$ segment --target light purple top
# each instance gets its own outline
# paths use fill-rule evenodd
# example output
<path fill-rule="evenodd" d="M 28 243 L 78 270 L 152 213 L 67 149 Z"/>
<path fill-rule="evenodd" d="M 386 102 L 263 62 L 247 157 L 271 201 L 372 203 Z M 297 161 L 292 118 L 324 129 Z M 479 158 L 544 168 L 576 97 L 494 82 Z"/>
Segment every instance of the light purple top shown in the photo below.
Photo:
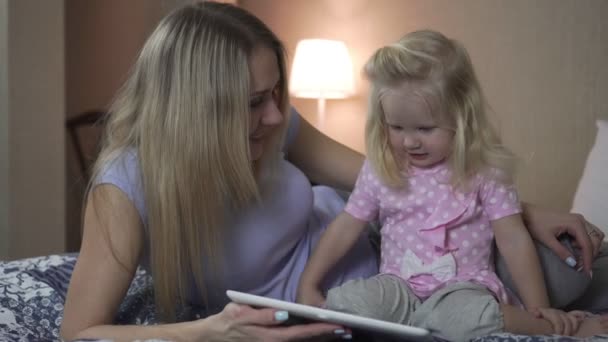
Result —
<path fill-rule="evenodd" d="M 332 189 L 322 186 L 312 187 L 306 176 L 296 167 L 286 160 L 281 160 L 278 171 L 273 179 L 263 178 L 260 183 L 262 190 L 267 183 L 273 184 L 272 191 L 262 192 L 262 202 L 231 216 L 226 226 L 223 265 L 220 277 L 222 286 L 215 283 L 209 287 L 209 302 L 208 313 L 218 312 L 228 301 L 224 290 L 231 289 L 291 301 L 295 300 L 297 285 L 306 262 L 321 233 L 330 221 L 344 208 L 344 201 Z M 130 149 L 110 164 L 99 177 L 97 184 L 112 184 L 121 189 L 134 204 L 142 219 L 147 239 L 147 212 L 141 182 L 140 171 L 136 150 Z M 365 236 L 358 244 L 336 267 L 324 285 L 325 290 L 353 278 L 368 277 L 378 272 L 378 260 Z M 299 126 L 300 115 L 292 109 L 285 148 L 295 140 Z M 149 259 L 147 245 L 141 264 L 148 269 Z M 200 298 L 193 294 L 191 300 L 193 304 L 200 303 Z"/>

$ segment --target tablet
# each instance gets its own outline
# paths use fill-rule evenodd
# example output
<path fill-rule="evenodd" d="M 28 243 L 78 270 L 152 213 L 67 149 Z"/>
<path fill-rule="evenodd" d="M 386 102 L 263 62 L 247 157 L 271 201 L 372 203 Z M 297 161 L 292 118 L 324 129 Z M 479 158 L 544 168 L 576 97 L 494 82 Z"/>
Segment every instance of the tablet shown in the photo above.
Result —
<path fill-rule="evenodd" d="M 316 321 L 320 321 L 342 325 L 350 328 L 356 331 L 358 330 L 405 339 L 413 341 L 432 341 L 432 335 L 426 329 L 405 325 L 339 312 L 302 304 L 294 303 L 236 291 L 228 290 L 227 295 L 233 302 L 252 306 L 273 308 L 287 311 L 292 316 L 300 317 Z"/>

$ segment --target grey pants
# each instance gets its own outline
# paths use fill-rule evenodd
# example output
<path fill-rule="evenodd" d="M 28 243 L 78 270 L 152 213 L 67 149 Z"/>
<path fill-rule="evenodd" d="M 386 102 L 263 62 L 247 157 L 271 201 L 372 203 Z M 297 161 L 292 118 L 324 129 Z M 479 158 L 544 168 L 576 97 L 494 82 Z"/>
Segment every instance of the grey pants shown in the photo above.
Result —
<path fill-rule="evenodd" d="M 439 337 L 456 341 L 465 341 L 474 337 L 503 331 L 504 324 L 499 304 L 490 292 L 482 286 L 469 283 L 453 284 L 437 292 L 422 303 L 398 277 L 380 275 L 367 279 L 348 282 L 328 292 L 326 304 L 328 308 L 383 320 L 426 328 Z M 569 267 L 547 248 L 537 242 L 537 249 L 544 273 L 550 299 L 553 307 L 596 311 L 608 309 L 608 244 L 604 243 L 593 265 L 593 279 Z M 516 289 L 503 260 L 497 256 L 497 273 L 505 285 L 517 293 Z"/>
<path fill-rule="evenodd" d="M 423 302 L 396 276 L 386 275 L 378 275 L 367 279 L 352 280 L 336 288 L 330 290 L 327 295 L 326 307 L 330 309 L 382 320 L 425 328 L 429 330 L 434 336 L 453 341 L 467 341 L 475 337 L 502 331 L 504 326 L 502 314 L 499 304 L 489 290 L 482 286 L 467 282 L 451 284 L 436 292 Z"/>

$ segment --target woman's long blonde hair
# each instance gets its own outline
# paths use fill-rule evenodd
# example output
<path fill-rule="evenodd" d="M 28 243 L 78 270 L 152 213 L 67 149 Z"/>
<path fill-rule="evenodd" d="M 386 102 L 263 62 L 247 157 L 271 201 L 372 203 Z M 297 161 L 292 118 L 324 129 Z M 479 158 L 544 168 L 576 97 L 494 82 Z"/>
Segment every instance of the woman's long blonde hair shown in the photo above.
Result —
<path fill-rule="evenodd" d="M 256 47 L 270 48 L 276 54 L 280 76 L 279 108 L 286 117 L 288 110 L 284 48 L 276 36 L 257 18 L 244 10 L 232 5 L 210 2 L 202 2 L 177 9 L 163 19 L 144 45 L 128 79 L 111 106 L 100 156 L 95 165 L 92 184 L 107 165 L 127 150 L 133 147 L 137 152 L 148 217 L 150 263 L 158 312 L 165 321 L 175 321 L 177 308 L 183 305 L 193 279 L 199 293 L 206 293 L 205 285 L 216 275 L 221 245 L 221 232 L 226 214 L 249 204 L 259 198 L 257 176 L 260 170 L 272 166 L 279 156 L 280 144 L 285 126 L 277 130 L 264 154 L 259 162 L 252 163 L 249 152 L 250 92 L 249 59 Z"/>
<path fill-rule="evenodd" d="M 438 122 L 447 123 L 447 127 L 454 130 L 453 149 L 448 161 L 452 172 L 451 183 L 455 186 L 466 186 L 471 176 L 494 168 L 500 170 L 502 176 L 508 180 L 513 176 L 514 156 L 502 143 L 498 135 L 486 117 L 488 106 L 476 76 L 469 56 L 465 48 L 455 40 L 449 39 L 440 33 L 429 30 L 422 30 L 408 34 L 394 44 L 383 47 L 376 51 L 364 66 L 364 73 L 371 82 L 371 89 L 366 127 L 366 145 L 368 158 L 381 179 L 392 186 L 404 186 L 403 171 L 407 172 L 408 165 L 397 165 L 389 144 L 387 127 L 381 101 L 383 95 L 387 89 L 397 87 L 405 83 L 411 83 L 419 87 L 431 109 L 432 114 Z"/>

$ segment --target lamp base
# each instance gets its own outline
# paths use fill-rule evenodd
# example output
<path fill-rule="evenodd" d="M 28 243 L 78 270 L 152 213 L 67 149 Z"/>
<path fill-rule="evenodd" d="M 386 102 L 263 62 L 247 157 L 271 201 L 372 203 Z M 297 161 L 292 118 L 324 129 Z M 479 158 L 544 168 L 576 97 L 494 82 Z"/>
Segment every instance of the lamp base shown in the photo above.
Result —
<path fill-rule="evenodd" d="M 317 119 L 318 123 L 318 127 L 321 131 L 325 126 L 325 108 L 326 102 L 325 98 L 322 97 L 318 99 L 317 108 L 317 112 L 318 117 Z"/>

